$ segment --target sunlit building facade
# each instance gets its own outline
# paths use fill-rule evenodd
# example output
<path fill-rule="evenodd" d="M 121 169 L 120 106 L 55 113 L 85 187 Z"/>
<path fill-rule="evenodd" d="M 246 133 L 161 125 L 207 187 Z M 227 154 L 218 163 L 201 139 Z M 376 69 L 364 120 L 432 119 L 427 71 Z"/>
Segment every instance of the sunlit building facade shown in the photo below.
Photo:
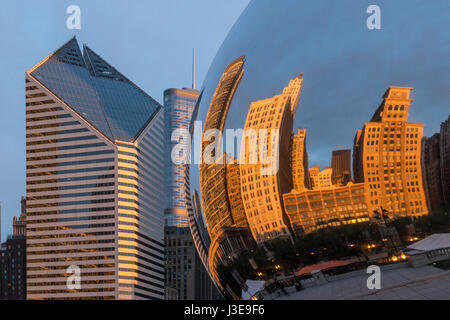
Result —
<path fill-rule="evenodd" d="M 26 72 L 26 109 L 27 261 L 27 299 L 164 299 L 164 252 L 163 215 L 164 151 L 164 116 L 162 106 L 85 45 L 82 54 L 75 37 Z M 67 286 L 68 275 L 67 271 L 70 266 L 80 269 L 80 289 Z"/>
<path fill-rule="evenodd" d="M 290 221 L 292 229 L 296 235 L 310 233 L 324 228 L 364 222 L 369 222 L 369 214 L 366 202 L 365 187 L 363 183 L 357 184 L 348 183 L 347 186 L 336 186 L 330 189 L 310 190 L 306 190 L 302 192 L 293 191 L 283 195 L 285 209 Z"/>
<path fill-rule="evenodd" d="M 299 129 L 297 134 L 292 135 L 292 142 L 291 163 L 292 173 L 293 189 L 299 191 L 303 191 L 311 188 L 310 184 L 310 180 L 308 166 L 308 155 L 306 147 L 306 135 L 307 137 L 306 129 Z"/>
<path fill-rule="evenodd" d="M 219 148 L 213 150 L 208 154 L 208 147 L 212 142 L 212 138 L 207 136 L 208 130 L 213 129 L 223 132 L 227 114 L 235 92 L 244 73 L 243 67 L 245 62 L 244 57 L 240 57 L 228 65 L 221 78 L 212 99 L 210 106 L 204 125 L 202 137 L 202 147 L 201 149 L 203 158 L 202 162 L 199 166 L 200 176 L 200 185 L 202 205 L 206 224 L 211 241 L 214 241 L 223 228 L 232 227 L 235 225 L 228 196 L 227 187 L 227 180 L 226 165 L 229 158 L 225 153 L 221 154 Z M 218 147 L 221 145 L 221 141 L 214 141 Z M 209 158 L 209 160 L 205 159 L 205 153 Z"/>
<path fill-rule="evenodd" d="M 420 216 L 428 213 L 422 178 L 421 157 L 421 142 L 423 134 L 423 124 L 413 123 L 407 123 L 408 113 L 412 100 L 410 96 L 412 88 L 404 87 L 389 87 L 384 96 L 384 100 L 375 113 L 370 122 L 366 123 L 361 131 L 357 133 L 354 142 L 355 171 L 354 176 L 356 182 L 364 182 L 366 186 L 367 200 L 369 212 L 382 208 L 388 211 L 392 216 Z"/>
<path fill-rule="evenodd" d="M 253 237 L 258 243 L 280 237 L 289 237 L 291 233 L 287 217 L 284 212 L 282 194 L 289 192 L 292 188 L 292 174 L 290 170 L 290 160 L 288 156 L 279 156 L 290 154 L 293 120 L 298 104 L 303 81 L 303 77 L 301 75 L 292 79 L 281 95 L 251 103 L 244 128 L 244 133 L 255 132 L 254 136 L 244 135 L 241 144 L 240 170 L 241 180 L 241 191 L 247 218 Z M 273 161 L 266 161 L 261 154 L 265 152 Z M 267 130 L 265 136 L 261 135 L 262 130 Z"/>
<path fill-rule="evenodd" d="M 333 186 L 332 179 L 332 168 L 330 167 L 326 167 L 326 168 L 318 173 L 317 178 L 317 187 L 314 189 L 318 190 L 330 188 Z"/>
<path fill-rule="evenodd" d="M 241 194 L 241 190 L 240 167 L 237 159 L 232 160 L 227 163 L 226 168 L 227 190 L 231 213 L 233 218 L 234 226 L 240 228 L 248 228 L 248 223 Z"/>
<path fill-rule="evenodd" d="M 319 183 L 318 176 L 319 178 L 320 167 L 317 165 L 313 166 L 315 167 L 309 168 L 308 172 L 309 172 L 310 183 L 310 187 L 311 189 L 315 189 L 319 188 Z"/>

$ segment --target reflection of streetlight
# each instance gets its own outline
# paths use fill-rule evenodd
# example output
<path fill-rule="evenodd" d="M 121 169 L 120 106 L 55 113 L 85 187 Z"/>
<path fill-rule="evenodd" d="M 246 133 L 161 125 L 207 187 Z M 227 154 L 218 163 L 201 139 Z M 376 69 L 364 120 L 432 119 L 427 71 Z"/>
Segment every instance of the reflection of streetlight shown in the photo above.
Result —
<path fill-rule="evenodd" d="M 263 275 L 262 272 L 258 272 L 257 276 L 258 275 L 260 277 Z"/>
<path fill-rule="evenodd" d="M 280 265 L 276 265 L 275 268 L 277 270 L 279 270 L 281 268 Z"/>

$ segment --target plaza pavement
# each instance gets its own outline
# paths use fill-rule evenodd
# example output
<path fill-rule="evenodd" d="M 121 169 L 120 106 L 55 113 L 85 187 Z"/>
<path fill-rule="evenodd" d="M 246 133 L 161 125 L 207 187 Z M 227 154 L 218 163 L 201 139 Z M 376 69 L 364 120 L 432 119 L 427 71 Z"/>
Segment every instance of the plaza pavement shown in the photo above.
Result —
<path fill-rule="evenodd" d="M 387 270 L 381 272 L 381 290 L 369 290 L 366 285 L 369 274 L 359 274 L 346 279 L 337 280 L 318 286 L 308 287 L 301 291 L 296 292 L 294 288 L 288 288 L 289 295 L 281 295 L 272 299 L 289 300 L 450 300 L 450 272 L 429 266 L 414 268 L 406 266 L 395 269 Z"/>

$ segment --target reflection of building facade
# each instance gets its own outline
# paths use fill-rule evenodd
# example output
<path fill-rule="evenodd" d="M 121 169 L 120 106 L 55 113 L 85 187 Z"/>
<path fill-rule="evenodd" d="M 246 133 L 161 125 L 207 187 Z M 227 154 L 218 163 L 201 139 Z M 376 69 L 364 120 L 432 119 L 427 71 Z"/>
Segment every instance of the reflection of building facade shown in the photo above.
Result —
<path fill-rule="evenodd" d="M 75 37 L 26 73 L 26 92 L 27 256 L 27 299 L 164 299 L 164 294 L 163 195 L 164 145 L 164 124 L 162 108 L 159 104 L 86 46 L 82 54 Z M 67 267 L 75 265 L 81 268 L 81 290 L 67 288 Z"/>
<path fill-rule="evenodd" d="M 332 152 L 332 159 L 331 163 L 332 171 L 332 183 L 335 185 L 344 185 L 351 180 L 351 171 L 350 167 L 351 159 L 351 150 L 345 149 L 339 149 Z"/>
<path fill-rule="evenodd" d="M 441 172 L 440 149 L 440 134 L 438 133 L 429 138 L 425 137 L 422 140 L 422 150 L 421 159 L 423 176 L 424 188 L 428 207 L 430 211 L 442 208 L 444 205 L 444 196 L 442 187 L 443 187 Z"/>
<path fill-rule="evenodd" d="M 248 228 L 248 224 L 245 212 L 244 206 L 241 195 L 241 189 L 240 168 L 237 160 L 234 160 L 234 162 L 230 164 L 231 160 L 226 166 L 227 189 L 229 202 L 234 224 L 235 227 L 242 228 Z"/>
<path fill-rule="evenodd" d="M 429 138 L 424 137 L 422 143 L 422 165 L 424 186 L 429 210 L 437 210 L 450 205 L 450 116 L 449 119 L 441 124 L 440 132 L 435 134 Z"/>
<path fill-rule="evenodd" d="M 165 208 L 164 213 L 168 226 L 177 226 L 184 227 L 188 226 L 188 221 L 186 208 L 185 175 L 185 164 L 175 164 L 172 160 L 172 151 L 179 141 L 172 141 L 172 134 L 175 130 L 180 129 L 188 130 L 192 116 L 193 110 L 199 94 L 198 90 L 185 88 L 183 89 L 169 89 L 164 92 L 164 110 L 165 132 L 165 187 L 164 191 L 165 199 Z"/>
<path fill-rule="evenodd" d="M 290 171 L 289 157 L 279 155 L 288 155 L 290 151 L 290 138 L 292 133 L 293 117 L 296 111 L 299 100 L 303 79 L 301 75 L 292 79 L 281 95 L 251 103 L 244 128 L 244 133 L 248 133 L 254 130 L 254 137 L 244 135 L 241 144 L 241 163 L 240 167 L 242 196 L 250 228 L 254 239 L 258 242 L 266 241 L 278 237 L 286 237 L 290 235 L 289 224 L 283 208 L 282 195 L 292 189 L 292 175 Z M 261 149 L 271 158 L 277 160 L 266 163 L 261 154 Z M 268 131 L 266 136 L 261 135 L 261 129 Z M 263 169 L 268 169 L 271 174 L 263 174 Z M 274 137 L 274 131 L 279 135 Z M 277 171 L 274 166 L 278 167 Z"/>
<path fill-rule="evenodd" d="M 310 185 L 311 189 L 318 189 L 319 187 L 319 180 L 318 180 L 320 169 L 318 165 L 313 166 L 315 167 L 309 168 Z"/>
<path fill-rule="evenodd" d="M 240 253 L 247 250 L 255 245 L 254 241 L 250 233 L 248 228 L 222 228 L 220 232 L 211 243 L 209 250 L 209 269 L 220 287 L 224 284 L 219 279 L 218 269 L 219 265 L 228 265 L 228 263 Z M 224 291 L 229 289 L 221 287 Z"/>
<path fill-rule="evenodd" d="M 203 210 L 206 224 L 212 242 L 220 232 L 222 228 L 228 227 L 232 227 L 234 223 L 227 193 L 226 166 L 227 154 L 215 154 L 219 151 L 217 149 L 206 155 L 215 160 L 212 164 L 206 163 L 204 158 L 202 162 L 199 166 L 200 176 L 200 185 Z M 207 135 L 208 130 L 212 129 L 216 129 L 223 133 L 224 127 L 230 105 L 235 92 L 244 72 L 243 68 L 244 62 L 244 57 L 240 57 L 234 61 L 227 67 L 220 80 L 212 99 L 204 125 L 201 151 L 203 157 L 207 151 L 207 147 L 212 143 Z M 222 141 L 213 141 L 220 147 Z"/>
<path fill-rule="evenodd" d="M 326 167 L 326 168 L 318 173 L 317 180 L 318 185 L 316 189 L 318 190 L 330 188 L 333 186 L 332 181 L 332 168 L 330 167 Z"/>
<path fill-rule="evenodd" d="M 441 169 L 442 191 L 443 189 L 444 202 L 447 207 L 450 206 L 450 117 L 449 115 L 449 119 L 441 124 L 440 135 L 440 157 L 441 157 L 440 161 L 442 165 Z"/>
<path fill-rule="evenodd" d="M 306 189 L 310 189 L 310 180 L 308 166 L 308 155 L 306 147 L 306 129 L 299 129 L 297 134 L 294 134 L 292 138 L 292 143 L 291 164 L 292 172 L 293 188 L 298 191 L 302 191 Z"/>
<path fill-rule="evenodd" d="M 366 202 L 364 184 L 354 184 L 350 183 L 345 186 L 340 187 L 336 186 L 330 189 L 308 190 L 301 192 L 293 191 L 283 195 L 284 201 L 284 206 L 295 234 L 309 233 L 323 228 L 370 221 L 369 220 L 369 214 Z"/>
<path fill-rule="evenodd" d="M 361 132 L 358 132 L 354 147 L 355 165 L 355 170 L 354 174 L 356 182 L 365 182 L 367 190 L 369 212 L 382 207 L 395 216 L 418 216 L 428 213 L 423 186 L 421 164 L 421 141 L 423 133 L 423 124 L 406 123 L 411 102 L 410 95 L 412 88 L 398 87 L 389 87 L 384 96 L 384 100 L 375 113 L 370 122 L 366 123 Z"/>

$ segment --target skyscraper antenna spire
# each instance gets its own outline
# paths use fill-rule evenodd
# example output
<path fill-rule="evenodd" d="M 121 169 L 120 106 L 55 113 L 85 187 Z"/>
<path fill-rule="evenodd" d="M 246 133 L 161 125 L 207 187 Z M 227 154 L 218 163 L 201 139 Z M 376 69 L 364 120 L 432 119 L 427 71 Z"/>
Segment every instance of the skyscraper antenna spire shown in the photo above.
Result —
<path fill-rule="evenodd" d="M 193 48 L 193 56 L 192 73 L 192 89 L 196 89 L 195 84 L 195 48 Z"/>

